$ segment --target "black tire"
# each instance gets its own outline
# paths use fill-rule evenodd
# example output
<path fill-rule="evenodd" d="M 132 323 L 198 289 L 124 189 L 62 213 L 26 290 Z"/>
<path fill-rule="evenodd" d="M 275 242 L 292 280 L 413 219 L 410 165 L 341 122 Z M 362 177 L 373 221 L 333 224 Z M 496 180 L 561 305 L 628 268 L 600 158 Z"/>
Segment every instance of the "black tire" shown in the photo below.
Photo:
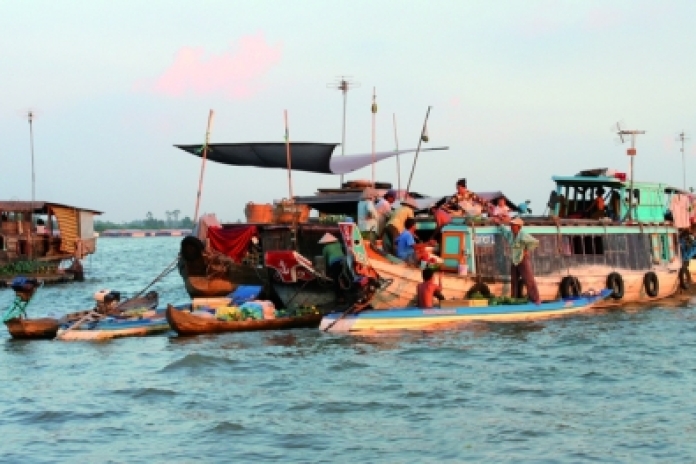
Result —
<path fill-rule="evenodd" d="M 566 276 L 561 280 L 560 287 L 560 291 L 562 298 L 579 297 L 582 291 L 581 285 L 579 281 L 576 277 L 572 276 Z"/>
<path fill-rule="evenodd" d="M 680 288 L 684 290 L 688 290 L 691 286 L 692 280 L 691 274 L 687 264 L 682 267 L 679 272 L 679 282 Z"/>
<path fill-rule="evenodd" d="M 492 294 L 489 288 L 485 283 L 480 282 L 473 285 L 466 293 L 466 297 L 469 298 L 475 293 L 479 293 L 486 298 L 491 298 Z"/>
<path fill-rule="evenodd" d="M 606 284 L 607 288 L 613 290 L 611 297 L 616 300 L 619 300 L 623 298 L 625 290 L 624 281 L 621 275 L 617 272 L 613 272 L 608 275 Z"/>
<path fill-rule="evenodd" d="M 650 297 L 656 297 L 659 292 L 659 281 L 657 276 L 654 272 L 650 271 L 650 272 L 646 273 L 644 277 L 644 286 L 646 294 Z"/>

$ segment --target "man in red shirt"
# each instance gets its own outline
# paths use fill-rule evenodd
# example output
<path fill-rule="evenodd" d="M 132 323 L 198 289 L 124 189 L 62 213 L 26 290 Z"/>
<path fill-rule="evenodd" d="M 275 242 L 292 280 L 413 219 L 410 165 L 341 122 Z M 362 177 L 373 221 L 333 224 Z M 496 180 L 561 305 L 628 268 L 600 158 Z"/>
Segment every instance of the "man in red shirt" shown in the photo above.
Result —
<path fill-rule="evenodd" d="M 442 274 L 439 275 L 439 285 L 436 285 L 433 281 L 434 270 L 427 268 L 422 271 L 423 282 L 417 285 L 417 292 L 418 308 L 433 308 L 433 297 L 437 297 L 440 301 L 445 299 L 442 293 Z"/>

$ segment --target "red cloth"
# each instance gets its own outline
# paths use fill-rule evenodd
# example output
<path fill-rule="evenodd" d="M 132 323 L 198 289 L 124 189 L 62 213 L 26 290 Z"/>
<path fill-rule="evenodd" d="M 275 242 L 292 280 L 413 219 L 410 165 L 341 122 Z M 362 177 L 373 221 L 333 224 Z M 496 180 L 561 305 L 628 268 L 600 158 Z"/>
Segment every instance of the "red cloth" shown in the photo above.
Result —
<path fill-rule="evenodd" d="M 239 263 L 247 253 L 252 237 L 258 233 L 256 226 L 241 226 L 227 229 L 212 227 L 208 227 L 208 236 L 211 248 L 224 254 L 231 258 L 235 263 Z"/>

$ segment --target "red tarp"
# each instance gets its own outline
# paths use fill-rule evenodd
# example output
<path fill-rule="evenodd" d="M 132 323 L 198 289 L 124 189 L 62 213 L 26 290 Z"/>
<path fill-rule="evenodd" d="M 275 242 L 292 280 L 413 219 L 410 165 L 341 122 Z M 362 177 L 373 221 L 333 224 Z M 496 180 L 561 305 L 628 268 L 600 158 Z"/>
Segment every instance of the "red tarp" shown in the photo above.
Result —
<path fill-rule="evenodd" d="M 226 229 L 214 227 L 209 227 L 207 233 L 211 248 L 224 254 L 231 258 L 236 263 L 240 263 L 243 258 L 246 254 L 252 237 L 258 233 L 256 226 L 242 226 Z"/>

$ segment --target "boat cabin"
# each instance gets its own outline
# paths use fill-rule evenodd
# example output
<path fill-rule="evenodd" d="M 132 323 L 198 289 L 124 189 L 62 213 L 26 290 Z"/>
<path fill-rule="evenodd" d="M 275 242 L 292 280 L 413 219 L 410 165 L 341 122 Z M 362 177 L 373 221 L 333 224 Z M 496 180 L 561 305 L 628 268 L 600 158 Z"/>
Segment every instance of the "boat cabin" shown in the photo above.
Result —
<path fill-rule="evenodd" d="M 94 216 L 103 213 L 89 209 L 85 209 L 57 203 L 38 201 L 0 201 L 0 265 L 11 263 L 17 261 L 59 261 L 63 259 L 74 258 L 80 259 L 96 251 L 96 239 L 94 235 Z"/>

